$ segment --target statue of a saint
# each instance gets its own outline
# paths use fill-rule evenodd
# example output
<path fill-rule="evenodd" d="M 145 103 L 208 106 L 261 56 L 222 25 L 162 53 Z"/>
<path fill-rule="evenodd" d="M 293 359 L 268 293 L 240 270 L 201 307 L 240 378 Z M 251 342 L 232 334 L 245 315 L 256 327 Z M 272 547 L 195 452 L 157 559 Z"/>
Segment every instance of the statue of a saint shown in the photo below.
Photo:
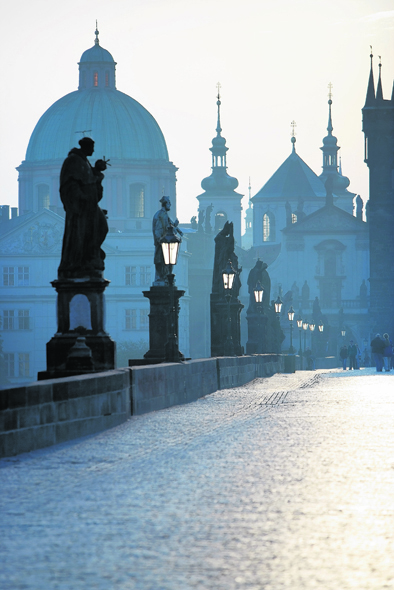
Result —
<path fill-rule="evenodd" d="M 169 269 L 164 263 L 161 244 L 161 238 L 165 236 L 169 226 L 173 226 L 175 232 L 182 236 L 183 234 L 178 227 L 179 222 L 177 218 L 174 223 L 168 215 L 168 211 L 170 211 L 171 203 L 168 196 L 163 196 L 160 200 L 162 207 L 153 217 L 152 227 L 155 250 L 154 254 L 155 276 L 154 286 L 161 286 L 168 285 L 168 279 Z"/>
<path fill-rule="evenodd" d="M 103 172 L 107 167 L 106 160 L 97 160 L 93 168 L 87 158 L 94 153 L 94 142 L 91 138 L 85 137 L 79 141 L 80 149 L 74 148 L 70 151 L 63 164 L 60 175 L 60 195 L 66 214 L 61 260 L 58 270 L 59 278 L 101 277 L 104 269 L 105 252 L 100 248 L 108 232 L 108 226 L 106 216 L 106 211 L 97 206 L 103 195 L 102 181 L 104 177 Z"/>
<path fill-rule="evenodd" d="M 205 231 L 206 233 L 210 233 L 212 232 L 211 217 L 212 212 L 214 207 L 212 203 L 207 207 L 206 211 L 205 224 Z"/>
<path fill-rule="evenodd" d="M 233 223 L 226 221 L 225 225 L 215 238 L 215 250 L 214 265 L 212 289 L 212 293 L 216 293 L 223 294 L 224 288 L 223 286 L 222 273 L 226 267 L 229 260 L 230 260 L 235 274 L 232 291 L 232 298 L 238 298 L 241 285 L 240 276 L 242 269 L 238 267 L 238 258 L 234 252 L 235 242 L 233 234 Z"/>
<path fill-rule="evenodd" d="M 269 307 L 270 303 L 270 298 L 271 282 L 267 269 L 268 265 L 262 261 L 263 260 L 258 259 L 255 266 L 249 273 L 247 284 L 248 284 L 248 290 L 250 298 L 248 311 L 251 312 L 255 309 L 256 305 L 254 291 L 258 281 L 259 281 L 263 289 L 263 293 L 262 306 L 264 311 Z"/>

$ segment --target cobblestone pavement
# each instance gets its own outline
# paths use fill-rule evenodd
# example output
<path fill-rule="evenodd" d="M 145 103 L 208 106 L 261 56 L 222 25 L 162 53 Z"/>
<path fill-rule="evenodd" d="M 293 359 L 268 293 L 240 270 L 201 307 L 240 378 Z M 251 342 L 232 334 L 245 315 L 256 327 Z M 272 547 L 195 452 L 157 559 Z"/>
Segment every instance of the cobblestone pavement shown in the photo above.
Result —
<path fill-rule="evenodd" d="M 332 590 L 394 589 L 394 374 L 376 374 L 372 369 L 350 372 L 329 371 L 303 372 L 257 380 L 244 387 L 218 392 L 191 404 L 137 417 L 110 431 L 47 449 L 0 461 L 0 589 L 5 590 L 45 589 L 90 590 L 241 590 Z"/>

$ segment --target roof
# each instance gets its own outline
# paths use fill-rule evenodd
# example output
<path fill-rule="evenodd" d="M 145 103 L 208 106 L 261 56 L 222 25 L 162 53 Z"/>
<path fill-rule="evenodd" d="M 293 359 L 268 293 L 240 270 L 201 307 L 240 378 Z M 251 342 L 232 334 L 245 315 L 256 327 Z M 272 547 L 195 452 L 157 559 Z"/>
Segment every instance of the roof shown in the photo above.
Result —
<path fill-rule="evenodd" d="M 84 131 L 94 139 L 96 156 L 114 159 L 159 160 L 169 161 L 168 153 L 164 137 L 155 119 L 142 105 L 129 96 L 115 89 L 90 88 L 72 92 L 57 101 L 42 115 L 31 136 L 26 153 L 26 161 L 32 162 L 64 159 L 71 148 L 76 146 Z"/>
<path fill-rule="evenodd" d="M 294 150 L 271 177 L 268 181 L 252 199 L 254 203 L 260 200 L 269 199 L 287 200 L 291 199 L 308 198 L 325 198 L 326 192 L 323 183 L 319 178 L 300 157 Z"/>

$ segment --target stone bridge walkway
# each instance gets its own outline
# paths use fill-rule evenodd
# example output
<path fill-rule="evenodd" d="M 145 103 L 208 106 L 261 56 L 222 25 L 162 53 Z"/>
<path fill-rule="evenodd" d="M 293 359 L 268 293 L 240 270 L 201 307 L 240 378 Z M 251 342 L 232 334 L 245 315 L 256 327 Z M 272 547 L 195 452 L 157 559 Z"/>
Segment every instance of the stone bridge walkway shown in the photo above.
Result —
<path fill-rule="evenodd" d="M 0 461 L 0 589 L 5 590 L 187 590 L 191 589 L 212 590 L 380 590 L 394 587 L 394 374 L 376 374 L 372 369 L 350 372 L 329 371 L 303 372 L 257 380 L 242 388 L 220 391 L 191 404 L 136 417 L 110 431 L 47 449 Z"/>

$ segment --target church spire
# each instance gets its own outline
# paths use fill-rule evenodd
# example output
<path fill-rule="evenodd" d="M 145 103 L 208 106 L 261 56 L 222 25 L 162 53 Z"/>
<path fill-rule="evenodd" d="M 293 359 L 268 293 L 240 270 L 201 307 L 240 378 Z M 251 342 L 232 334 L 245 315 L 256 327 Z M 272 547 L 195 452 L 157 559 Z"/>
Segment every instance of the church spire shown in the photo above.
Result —
<path fill-rule="evenodd" d="M 94 43 L 95 45 L 99 45 L 99 39 L 98 37 L 99 33 L 98 29 L 97 20 L 96 21 L 96 26 L 95 35 L 95 39 Z"/>
<path fill-rule="evenodd" d="M 296 123 L 294 120 L 291 123 L 292 130 L 291 134 L 292 152 L 293 153 L 297 152 L 296 151 L 295 147 L 296 139 L 295 135 L 296 135 L 295 131 Z"/>
<path fill-rule="evenodd" d="M 370 58 L 371 62 L 370 69 L 370 73 L 367 91 L 366 98 L 365 106 L 369 106 L 373 104 L 375 100 L 375 90 L 374 86 L 373 67 L 373 61 L 372 46 L 370 46 L 371 50 Z"/>
<path fill-rule="evenodd" d="M 382 82 L 381 77 L 381 69 L 382 65 L 381 60 L 381 56 L 379 56 L 379 75 L 376 93 L 376 99 L 379 100 L 383 100 Z"/>

